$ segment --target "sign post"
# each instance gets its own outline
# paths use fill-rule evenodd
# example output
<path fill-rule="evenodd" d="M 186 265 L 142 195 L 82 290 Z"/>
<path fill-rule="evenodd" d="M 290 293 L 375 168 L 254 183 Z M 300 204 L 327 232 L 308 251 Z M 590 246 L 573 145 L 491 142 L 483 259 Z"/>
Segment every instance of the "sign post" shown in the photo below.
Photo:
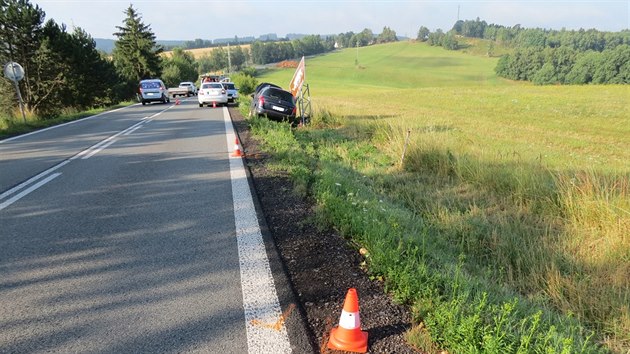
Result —
<path fill-rule="evenodd" d="M 289 86 L 291 92 L 296 99 L 296 103 L 300 109 L 300 123 L 304 126 L 306 117 L 305 112 L 305 101 L 308 102 L 306 105 L 310 110 L 310 91 L 308 89 L 308 85 L 306 85 L 306 92 L 309 96 L 305 98 L 304 93 L 303 87 L 305 79 L 305 60 L 303 56 L 297 67 L 292 79 L 291 80 Z"/>
<path fill-rule="evenodd" d="M 26 123 L 26 119 L 25 115 L 23 102 L 21 94 L 19 87 L 18 82 L 24 78 L 24 71 L 21 65 L 14 62 L 10 62 L 5 65 L 4 70 L 4 75 L 10 80 L 14 83 L 16 90 L 23 119 L 24 123 Z"/>

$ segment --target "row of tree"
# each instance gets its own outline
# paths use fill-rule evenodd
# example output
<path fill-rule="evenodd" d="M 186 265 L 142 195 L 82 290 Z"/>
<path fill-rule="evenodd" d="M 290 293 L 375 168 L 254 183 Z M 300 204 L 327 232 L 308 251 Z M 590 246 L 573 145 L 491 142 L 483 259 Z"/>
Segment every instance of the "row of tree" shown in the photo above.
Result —
<path fill-rule="evenodd" d="M 494 24 L 488 24 L 478 18 L 474 20 L 458 20 L 452 29 L 455 34 L 473 38 L 482 38 L 498 42 L 505 45 L 517 48 L 530 47 L 541 48 L 552 48 L 567 47 L 580 52 L 585 52 L 590 50 L 601 52 L 607 49 L 611 49 L 624 44 L 630 45 L 630 30 L 625 30 L 618 32 L 605 32 L 594 29 L 566 30 L 555 30 L 536 28 L 524 28 L 518 25 L 510 27 Z"/>
<path fill-rule="evenodd" d="M 458 38 L 465 37 L 488 39 L 491 47 L 496 43 L 513 49 L 509 54 L 502 56 L 495 69 L 498 75 L 509 79 L 531 81 L 537 84 L 625 84 L 630 83 L 630 30 L 615 32 L 604 32 L 593 29 L 587 30 L 552 30 L 523 28 L 519 25 L 509 27 L 487 23 L 478 18 L 474 20 L 457 21 L 451 30 L 445 33 L 440 28 L 433 32 L 423 26 L 418 31 L 417 40 L 436 46 L 441 46 L 446 49 L 455 50 L 460 48 Z"/>
<path fill-rule="evenodd" d="M 358 33 L 351 32 L 341 33 L 335 36 L 329 36 L 311 35 L 289 41 L 269 42 L 256 41 L 251 44 L 251 58 L 254 64 L 264 64 L 311 55 L 319 54 L 331 51 L 337 48 L 360 47 L 377 44 L 397 41 L 397 36 L 395 31 L 386 26 L 380 34 L 376 35 L 369 29 L 365 29 Z"/>
<path fill-rule="evenodd" d="M 530 47 L 518 48 L 510 54 L 502 56 L 495 69 L 498 75 L 509 79 L 531 81 L 537 84 L 630 84 L 630 46 L 625 44 L 611 49 L 607 49 L 601 52 L 590 50 L 583 53 L 569 47 L 549 48 L 541 49 Z"/>
<path fill-rule="evenodd" d="M 29 0 L 0 0 L 0 63 L 12 61 L 17 62 L 24 68 L 25 76 L 18 84 L 26 110 L 42 118 L 57 116 L 65 108 L 83 109 L 114 104 L 135 95 L 139 80 L 151 77 L 159 77 L 162 72 L 161 48 L 155 44 L 155 37 L 148 26 L 142 23 L 141 18 L 132 5 L 127 9 L 123 26 L 118 26 L 115 34 L 118 38 L 112 57 L 110 58 L 98 52 L 93 38 L 81 28 L 75 28 L 72 32 L 68 32 L 64 24 L 60 25 L 51 20 L 45 21 L 45 13 L 39 6 L 31 4 Z M 15 98 L 15 91 L 3 77 L 0 87 L 0 96 Z M 0 114 L 10 117 L 16 105 L 15 100 L 2 106 Z"/>
<path fill-rule="evenodd" d="M 536 28 L 523 28 L 519 25 L 509 27 L 487 23 L 478 18 L 475 20 L 457 21 L 452 30 L 455 34 L 468 37 L 483 38 L 513 48 L 511 53 L 503 56 L 499 61 L 495 70 L 499 76 L 511 79 L 531 81 L 537 84 L 630 84 L 630 29 L 617 32 L 604 32 L 593 29 L 585 30 L 551 30 Z"/>
<path fill-rule="evenodd" d="M 397 37 L 396 32 L 389 27 L 385 26 L 380 34 L 376 35 L 369 29 L 367 28 L 358 33 L 351 32 L 341 33 L 333 37 L 337 47 L 342 48 L 367 46 L 371 44 L 393 42 L 398 40 Z"/>
<path fill-rule="evenodd" d="M 334 39 L 331 37 L 323 38 L 318 35 L 312 35 L 290 41 L 276 42 L 263 42 L 257 41 L 251 44 L 250 51 L 253 63 L 260 64 L 266 64 L 299 57 L 323 53 L 330 51 L 334 49 Z"/>
<path fill-rule="evenodd" d="M 11 61 L 18 62 L 24 68 L 25 76 L 19 84 L 26 108 L 44 117 L 52 116 L 58 113 L 62 108 L 70 106 L 84 108 L 111 103 L 117 99 L 115 89 L 119 82 L 115 67 L 112 62 L 100 56 L 90 35 L 78 27 L 70 34 L 64 25 L 59 25 L 51 20 L 45 23 L 45 11 L 26 0 L 0 0 L 0 64 Z M 5 82 L 0 93 L 1 96 L 15 97 L 15 90 Z M 15 104 L 1 107 L 5 114 L 10 114 Z"/>
<path fill-rule="evenodd" d="M 459 47 L 459 43 L 454 32 L 450 31 L 446 34 L 442 29 L 438 29 L 434 32 L 431 32 L 427 27 L 423 26 L 418 30 L 417 40 L 422 42 L 426 42 L 433 46 L 441 46 L 449 50 L 457 50 Z"/>

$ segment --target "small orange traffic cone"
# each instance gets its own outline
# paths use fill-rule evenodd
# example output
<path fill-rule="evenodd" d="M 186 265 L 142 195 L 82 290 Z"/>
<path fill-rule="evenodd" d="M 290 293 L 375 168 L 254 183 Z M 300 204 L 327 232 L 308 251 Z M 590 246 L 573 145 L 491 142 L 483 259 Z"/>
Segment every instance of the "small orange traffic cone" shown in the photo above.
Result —
<path fill-rule="evenodd" d="M 180 104 L 180 100 L 178 99 L 176 99 L 175 104 L 175 105 L 179 105 Z"/>
<path fill-rule="evenodd" d="M 213 101 L 213 108 L 214 108 L 218 107 L 216 105 L 216 101 Z"/>
<path fill-rule="evenodd" d="M 239 141 L 237 136 L 235 139 L 235 141 L 234 152 L 230 155 L 233 157 L 242 157 L 243 155 L 243 153 L 241 151 Z"/>
<path fill-rule="evenodd" d="M 347 293 L 339 323 L 339 325 L 331 330 L 330 337 L 327 347 L 329 349 L 363 353 L 367 352 L 368 334 L 366 331 L 361 331 L 358 298 L 357 292 L 355 288 L 350 288 Z"/>

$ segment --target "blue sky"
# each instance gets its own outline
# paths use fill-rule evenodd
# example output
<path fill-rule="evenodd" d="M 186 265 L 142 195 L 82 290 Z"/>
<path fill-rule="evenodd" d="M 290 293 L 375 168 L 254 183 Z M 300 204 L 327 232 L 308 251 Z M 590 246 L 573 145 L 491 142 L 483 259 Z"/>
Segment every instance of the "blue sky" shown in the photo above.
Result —
<path fill-rule="evenodd" d="M 479 18 L 488 22 L 509 26 L 519 24 L 524 27 L 538 27 L 552 29 L 566 29 L 593 28 L 604 31 L 617 31 L 630 28 L 630 0 L 576 0 L 572 1 L 548 0 L 487 0 L 483 1 L 463 0 L 456 1 L 442 0 L 400 0 L 396 1 L 376 0 L 321 0 L 225 0 L 221 1 L 183 0 L 40 0 L 31 2 L 38 5 L 46 12 L 46 19 L 53 19 L 58 23 L 65 23 L 70 29 L 74 26 L 81 27 L 96 38 L 114 38 L 115 27 L 122 24 L 125 9 L 131 4 L 139 11 L 145 24 L 149 24 L 159 40 L 191 40 L 197 38 L 207 39 L 256 36 L 273 32 L 283 37 L 288 33 L 321 34 L 335 34 L 348 31 L 359 32 L 366 27 L 379 34 L 385 25 L 396 31 L 398 35 L 415 37 L 420 26 L 426 26 L 432 31 L 438 28 L 449 30 L 458 18 L 463 20 Z"/>

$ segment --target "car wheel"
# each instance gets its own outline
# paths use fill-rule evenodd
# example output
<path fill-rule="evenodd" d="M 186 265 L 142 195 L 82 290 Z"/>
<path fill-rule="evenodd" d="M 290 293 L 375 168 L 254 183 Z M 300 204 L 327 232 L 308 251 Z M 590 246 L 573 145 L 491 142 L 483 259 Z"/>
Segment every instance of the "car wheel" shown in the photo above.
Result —
<path fill-rule="evenodd" d="M 147 104 L 145 103 L 147 102 L 143 101 L 141 102 L 143 106 Z"/>
<path fill-rule="evenodd" d="M 203 107 L 203 104 L 201 103 L 199 103 L 199 107 Z"/>

